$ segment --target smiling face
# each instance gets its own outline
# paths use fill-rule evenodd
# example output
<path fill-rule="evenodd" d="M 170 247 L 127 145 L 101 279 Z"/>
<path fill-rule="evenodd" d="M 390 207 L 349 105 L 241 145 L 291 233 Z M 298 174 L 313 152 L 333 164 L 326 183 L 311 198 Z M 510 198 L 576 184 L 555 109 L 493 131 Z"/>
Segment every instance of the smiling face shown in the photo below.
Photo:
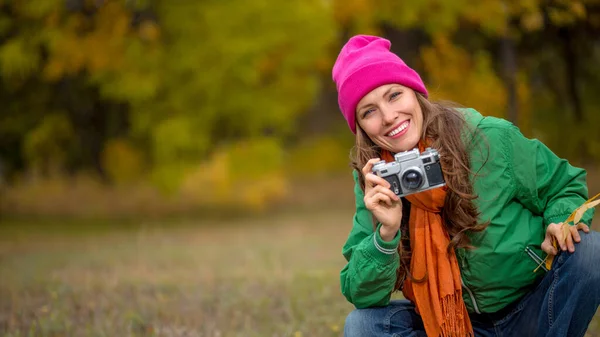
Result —
<path fill-rule="evenodd" d="M 423 114 L 415 93 L 412 89 L 398 84 L 387 84 L 374 89 L 362 98 L 357 105 L 356 118 L 358 124 L 375 144 L 394 153 L 410 150 L 416 147 L 421 137 L 423 124 Z"/>

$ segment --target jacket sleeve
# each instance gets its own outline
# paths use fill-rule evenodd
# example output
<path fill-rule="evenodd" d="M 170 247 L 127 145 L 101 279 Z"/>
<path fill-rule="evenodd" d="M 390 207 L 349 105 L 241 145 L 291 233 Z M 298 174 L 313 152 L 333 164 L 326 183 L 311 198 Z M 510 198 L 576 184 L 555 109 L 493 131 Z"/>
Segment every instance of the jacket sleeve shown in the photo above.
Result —
<path fill-rule="evenodd" d="M 507 144 L 509 154 L 511 158 L 513 180 L 517 185 L 517 196 L 522 203 L 535 213 L 543 217 L 545 226 L 554 223 L 559 223 L 565 221 L 571 213 L 588 199 L 588 193 L 585 170 L 570 165 L 568 161 L 557 156 L 543 143 L 535 139 L 529 139 L 523 136 L 517 127 L 512 125 L 508 130 Z M 594 209 L 587 211 L 581 221 L 591 226 Z"/>
<path fill-rule="evenodd" d="M 366 207 L 363 200 L 364 194 L 358 183 L 358 174 L 355 170 L 354 175 L 355 185 L 354 189 L 356 200 L 356 212 L 353 219 L 353 227 L 343 248 L 342 253 L 348 262 L 342 270 L 340 274 L 341 289 L 344 296 L 358 308 L 388 305 L 396 280 L 396 271 L 399 265 L 399 258 L 397 250 L 400 238 L 399 232 L 392 241 L 388 242 L 383 241 L 379 234 L 379 223 L 376 230 L 373 229 L 371 212 Z"/>

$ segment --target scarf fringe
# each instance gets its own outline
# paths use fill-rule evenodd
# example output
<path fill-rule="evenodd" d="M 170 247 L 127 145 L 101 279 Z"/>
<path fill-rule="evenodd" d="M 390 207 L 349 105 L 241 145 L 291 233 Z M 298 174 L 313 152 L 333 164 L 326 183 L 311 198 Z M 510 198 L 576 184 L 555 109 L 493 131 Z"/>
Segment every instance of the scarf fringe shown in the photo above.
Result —
<path fill-rule="evenodd" d="M 443 316 L 440 328 L 440 337 L 472 337 L 474 336 L 466 308 L 461 295 L 458 291 L 457 293 L 443 297 L 440 301 Z"/>

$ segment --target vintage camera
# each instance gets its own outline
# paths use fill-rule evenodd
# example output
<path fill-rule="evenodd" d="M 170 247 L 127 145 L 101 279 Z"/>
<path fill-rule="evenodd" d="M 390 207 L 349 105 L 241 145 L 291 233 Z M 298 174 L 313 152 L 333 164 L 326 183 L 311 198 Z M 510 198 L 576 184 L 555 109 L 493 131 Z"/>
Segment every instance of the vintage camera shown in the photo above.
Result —
<path fill-rule="evenodd" d="M 428 148 L 420 154 L 417 147 L 415 149 L 398 153 L 394 157 L 395 161 L 391 162 L 380 161 L 375 164 L 372 169 L 373 173 L 387 180 L 391 185 L 390 189 L 400 197 L 439 187 L 445 184 L 439 160 L 439 154 L 436 149 Z"/>

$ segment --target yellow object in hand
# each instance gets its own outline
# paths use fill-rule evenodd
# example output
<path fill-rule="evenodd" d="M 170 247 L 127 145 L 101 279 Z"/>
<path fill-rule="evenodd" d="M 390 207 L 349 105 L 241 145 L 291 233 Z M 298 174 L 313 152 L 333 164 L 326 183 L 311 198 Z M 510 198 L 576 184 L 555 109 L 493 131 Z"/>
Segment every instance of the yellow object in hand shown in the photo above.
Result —
<path fill-rule="evenodd" d="M 600 193 L 589 199 L 574 211 L 571 214 L 562 224 L 563 236 L 563 240 L 566 240 L 567 235 L 570 235 L 569 226 L 573 225 L 578 223 L 583 216 L 586 211 L 600 204 L 600 200 L 594 200 L 600 197 Z M 547 255 L 545 259 L 545 263 L 547 270 L 550 270 L 553 262 L 554 255 Z M 555 238 L 553 238 L 553 245 L 558 251 L 559 244 Z"/>

